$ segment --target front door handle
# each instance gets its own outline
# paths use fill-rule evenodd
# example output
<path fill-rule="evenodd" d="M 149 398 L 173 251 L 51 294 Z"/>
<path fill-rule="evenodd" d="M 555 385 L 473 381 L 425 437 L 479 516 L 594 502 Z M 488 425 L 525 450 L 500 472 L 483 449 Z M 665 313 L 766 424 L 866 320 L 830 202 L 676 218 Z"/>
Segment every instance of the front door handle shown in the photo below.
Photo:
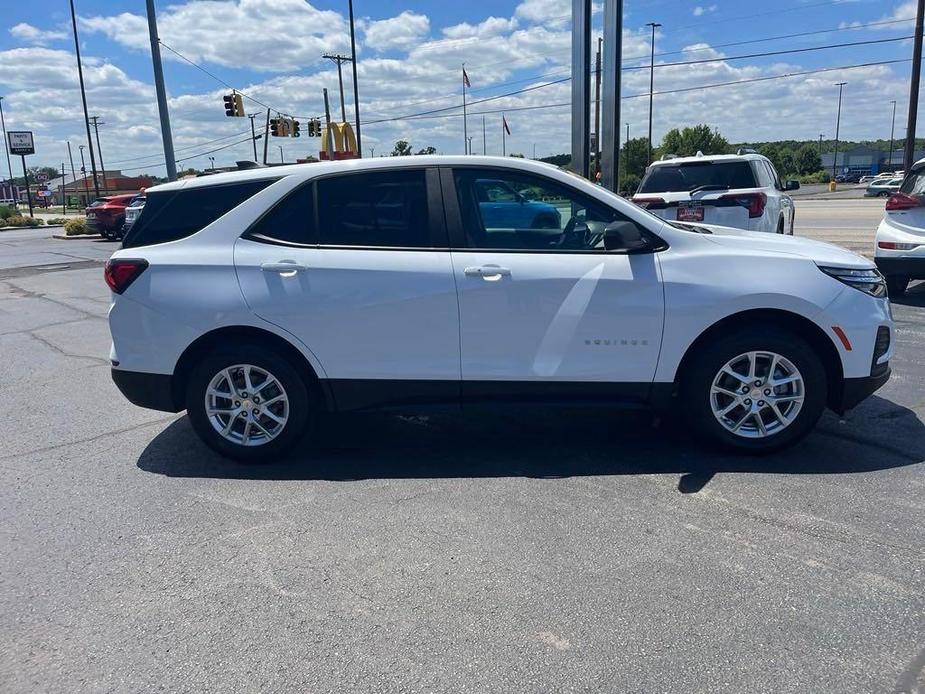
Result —
<path fill-rule="evenodd" d="M 294 261 L 286 260 L 277 262 L 265 262 L 260 265 L 261 271 L 275 273 L 285 276 L 292 276 L 309 268 Z"/>
<path fill-rule="evenodd" d="M 464 269 L 464 274 L 468 277 L 480 277 L 484 279 L 498 279 L 501 277 L 507 277 L 511 276 L 511 270 L 507 268 L 495 265 L 483 265 L 485 266 L 469 267 Z"/>

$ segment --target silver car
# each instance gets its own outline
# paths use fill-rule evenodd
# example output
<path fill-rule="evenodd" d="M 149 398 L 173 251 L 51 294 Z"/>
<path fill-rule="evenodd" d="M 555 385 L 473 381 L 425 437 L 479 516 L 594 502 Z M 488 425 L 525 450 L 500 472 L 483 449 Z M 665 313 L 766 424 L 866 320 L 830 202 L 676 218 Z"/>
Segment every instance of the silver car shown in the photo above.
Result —
<path fill-rule="evenodd" d="M 868 185 L 865 193 L 865 197 L 887 197 L 898 191 L 903 181 L 903 177 L 893 177 L 893 178 L 877 180 L 873 181 Z"/>

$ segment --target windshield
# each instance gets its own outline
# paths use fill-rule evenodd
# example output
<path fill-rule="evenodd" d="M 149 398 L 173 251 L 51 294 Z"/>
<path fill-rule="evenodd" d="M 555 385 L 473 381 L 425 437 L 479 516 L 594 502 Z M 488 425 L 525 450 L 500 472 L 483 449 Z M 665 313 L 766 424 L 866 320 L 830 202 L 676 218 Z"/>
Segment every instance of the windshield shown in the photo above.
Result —
<path fill-rule="evenodd" d="M 697 188 L 709 187 L 715 190 L 720 189 L 753 188 L 757 186 L 752 169 L 747 161 L 721 162 L 706 161 L 652 166 L 640 184 L 639 193 L 646 193 L 691 191 Z"/>
<path fill-rule="evenodd" d="M 99 207 L 109 202 L 111 200 L 108 198 L 100 198 L 93 201 L 89 206 L 91 208 Z"/>

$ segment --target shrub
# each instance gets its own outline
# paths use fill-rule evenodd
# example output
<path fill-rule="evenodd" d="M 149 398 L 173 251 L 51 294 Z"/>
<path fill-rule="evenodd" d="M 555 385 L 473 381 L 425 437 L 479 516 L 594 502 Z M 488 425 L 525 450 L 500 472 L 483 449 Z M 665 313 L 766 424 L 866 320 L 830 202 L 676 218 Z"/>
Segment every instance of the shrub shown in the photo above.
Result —
<path fill-rule="evenodd" d="M 68 220 L 68 218 L 60 217 L 58 218 L 53 218 L 46 220 L 45 224 L 56 226 L 61 226 L 65 224 Z"/>
<path fill-rule="evenodd" d="M 43 220 L 36 218 L 24 217 L 20 215 L 10 217 L 3 222 L 4 226 L 21 227 L 37 227 L 44 224 Z"/>
<path fill-rule="evenodd" d="M 18 216 L 18 214 L 12 207 L 4 206 L 0 206 L 0 220 L 5 220 L 11 218 L 9 217 Z"/>
<path fill-rule="evenodd" d="M 826 184 L 830 182 L 831 178 L 830 172 L 822 171 L 818 171 L 813 173 L 799 176 L 796 178 L 803 184 Z"/>
<path fill-rule="evenodd" d="M 86 219 L 82 218 L 73 218 L 65 220 L 64 224 L 64 231 L 66 236 L 72 236 L 93 234 L 95 233 L 87 224 Z"/>

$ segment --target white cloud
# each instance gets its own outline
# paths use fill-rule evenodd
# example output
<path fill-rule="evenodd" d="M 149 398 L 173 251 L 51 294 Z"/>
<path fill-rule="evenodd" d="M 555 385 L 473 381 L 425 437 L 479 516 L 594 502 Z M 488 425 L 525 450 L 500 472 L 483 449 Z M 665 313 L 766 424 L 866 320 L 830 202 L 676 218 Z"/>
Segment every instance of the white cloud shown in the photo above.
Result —
<path fill-rule="evenodd" d="M 571 15 L 571 4 L 570 0 L 525 0 L 516 7 L 514 15 L 517 17 L 535 23 L 539 23 L 567 18 Z"/>
<path fill-rule="evenodd" d="M 501 18 L 492 16 L 478 24 L 474 25 L 467 23 L 463 23 L 447 27 L 442 30 L 444 35 L 449 38 L 480 37 L 485 37 L 494 36 L 512 31 L 517 27 L 517 22 L 516 18 Z"/>
<path fill-rule="evenodd" d="M 63 31 L 53 30 L 43 30 L 24 22 L 15 25 L 9 29 L 9 33 L 15 38 L 26 43 L 39 44 L 44 44 L 51 41 L 62 40 L 68 38 L 69 34 Z"/>
<path fill-rule="evenodd" d="M 366 45 L 378 51 L 385 51 L 393 49 L 407 49 L 429 33 L 430 29 L 430 24 L 428 16 L 405 10 L 400 15 L 388 19 L 372 21 L 368 20 L 363 23 L 363 27 Z"/>
<path fill-rule="evenodd" d="M 702 15 L 715 12 L 719 7 L 715 4 L 708 6 L 697 6 L 692 10 L 692 14 L 696 17 L 702 16 Z"/>

